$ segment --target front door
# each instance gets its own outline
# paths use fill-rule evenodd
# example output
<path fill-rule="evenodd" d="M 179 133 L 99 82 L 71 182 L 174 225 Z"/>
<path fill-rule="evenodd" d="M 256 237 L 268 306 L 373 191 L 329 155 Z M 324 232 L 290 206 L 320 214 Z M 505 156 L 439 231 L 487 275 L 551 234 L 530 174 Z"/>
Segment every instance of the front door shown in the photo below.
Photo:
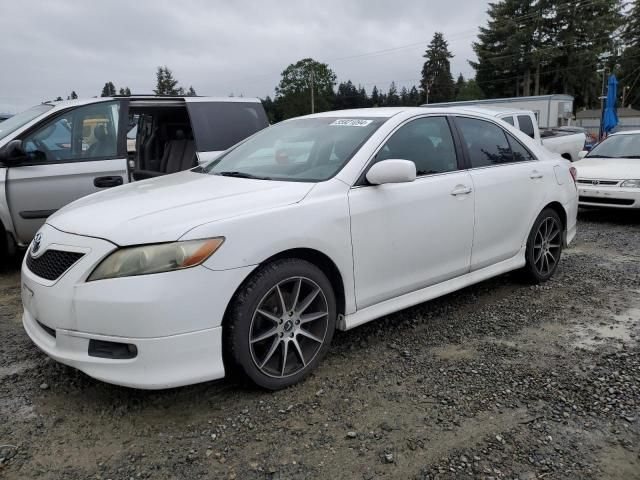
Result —
<path fill-rule="evenodd" d="M 47 217 L 70 202 L 92 193 L 127 182 L 126 146 L 125 142 L 126 120 L 121 101 L 110 101 L 81 106 L 65 111 L 25 134 L 21 139 L 28 158 L 19 165 L 9 168 L 5 185 L 9 207 L 18 243 L 22 245 L 28 244 Z"/>
<path fill-rule="evenodd" d="M 473 238 L 474 200 L 470 175 L 459 168 L 458 157 L 447 118 L 443 116 L 429 116 L 412 120 L 399 127 L 378 152 L 373 162 L 389 159 L 413 160 L 419 177 L 413 182 L 375 186 L 363 184 L 353 187 L 349 193 L 357 309 L 359 309 L 468 273 Z"/>

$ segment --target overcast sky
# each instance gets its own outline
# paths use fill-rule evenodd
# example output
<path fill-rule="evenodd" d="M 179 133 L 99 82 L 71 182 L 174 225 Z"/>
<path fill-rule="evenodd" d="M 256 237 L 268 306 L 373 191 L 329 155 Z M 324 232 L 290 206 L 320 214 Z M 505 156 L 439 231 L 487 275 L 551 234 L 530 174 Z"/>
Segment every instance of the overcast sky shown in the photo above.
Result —
<path fill-rule="evenodd" d="M 476 0 L 291 0 L 217 1 L 195 0 L 164 1 L 76 0 L 2 1 L 0 20 L 0 110 L 14 113 L 34 104 L 76 91 L 80 97 L 97 96 L 106 81 L 113 81 L 117 88 L 128 85 L 133 93 L 153 93 L 156 66 L 167 64 L 184 88 L 193 85 L 199 95 L 225 96 L 230 94 L 261 97 L 272 95 L 283 69 L 289 64 L 306 57 L 328 63 L 340 81 L 350 79 L 365 86 L 369 94 L 374 84 L 385 91 L 393 79 L 398 86 L 418 84 L 425 48 L 436 30 L 443 32 L 455 57 L 452 61 L 452 73 L 474 74 L 466 60 L 473 58 L 471 44 L 486 19 L 487 2 Z"/>

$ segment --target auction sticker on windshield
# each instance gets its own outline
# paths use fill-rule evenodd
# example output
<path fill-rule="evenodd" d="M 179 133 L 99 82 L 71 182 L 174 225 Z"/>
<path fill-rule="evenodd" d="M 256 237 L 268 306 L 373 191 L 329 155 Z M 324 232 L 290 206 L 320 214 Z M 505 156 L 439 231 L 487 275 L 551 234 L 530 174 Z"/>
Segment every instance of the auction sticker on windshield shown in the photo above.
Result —
<path fill-rule="evenodd" d="M 373 120 L 357 119 L 338 119 L 333 122 L 329 125 L 343 126 L 347 126 L 364 127 L 372 123 Z"/>

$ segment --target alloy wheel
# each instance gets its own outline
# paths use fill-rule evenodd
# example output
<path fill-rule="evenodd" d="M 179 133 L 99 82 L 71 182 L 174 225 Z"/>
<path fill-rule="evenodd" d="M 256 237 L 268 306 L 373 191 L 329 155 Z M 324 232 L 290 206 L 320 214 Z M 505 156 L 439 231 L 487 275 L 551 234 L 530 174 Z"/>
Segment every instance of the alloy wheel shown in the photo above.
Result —
<path fill-rule="evenodd" d="M 253 362 L 262 373 L 271 377 L 282 378 L 294 375 L 306 367 L 315 357 L 324 343 L 329 323 L 329 309 L 327 299 L 321 288 L 311 279 L 304 277 L 291 277 L 279 282 L 264 295 L 254 312 L 249 333 L 249 344 Z"/>
<path fill-rule="evenodd" d="M 538 274 L 544 277 L 551 274 L 559 261 L 562 240 L 561 235 L 561 226 L 555 218 L 551 217 L 547 217 L 541 223 L 535 235 L 533 246 L 533 263 Z"/>

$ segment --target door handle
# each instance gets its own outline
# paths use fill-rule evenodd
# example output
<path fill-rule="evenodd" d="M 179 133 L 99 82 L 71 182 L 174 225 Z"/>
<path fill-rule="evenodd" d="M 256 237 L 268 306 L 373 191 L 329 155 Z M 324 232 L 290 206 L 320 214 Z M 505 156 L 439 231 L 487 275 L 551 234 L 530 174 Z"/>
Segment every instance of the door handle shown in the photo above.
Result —
<path fill-rule="evenodd" d="M 102 177 L 98 177 L 94 178 L 94 186 L 98 188 L 109 188 L 122 185 L 123 183 L 123 178 L 120 176 L 106 176 Z"/>
<path fill-rule="evenodd" d="M 543 174 L 539 172 L 536 170 L 535 170 L 530 173 L 530 178 L 533 179 L 538 179 L 543 178 Z"/>
<path fill-rule="evenodd" d="M 472 192 L 472 188 L 468 186 L 462 185 L 457 185 L 451 192 L 452 197 L 453 196 L 464 195 L 470 194 Z"/>

